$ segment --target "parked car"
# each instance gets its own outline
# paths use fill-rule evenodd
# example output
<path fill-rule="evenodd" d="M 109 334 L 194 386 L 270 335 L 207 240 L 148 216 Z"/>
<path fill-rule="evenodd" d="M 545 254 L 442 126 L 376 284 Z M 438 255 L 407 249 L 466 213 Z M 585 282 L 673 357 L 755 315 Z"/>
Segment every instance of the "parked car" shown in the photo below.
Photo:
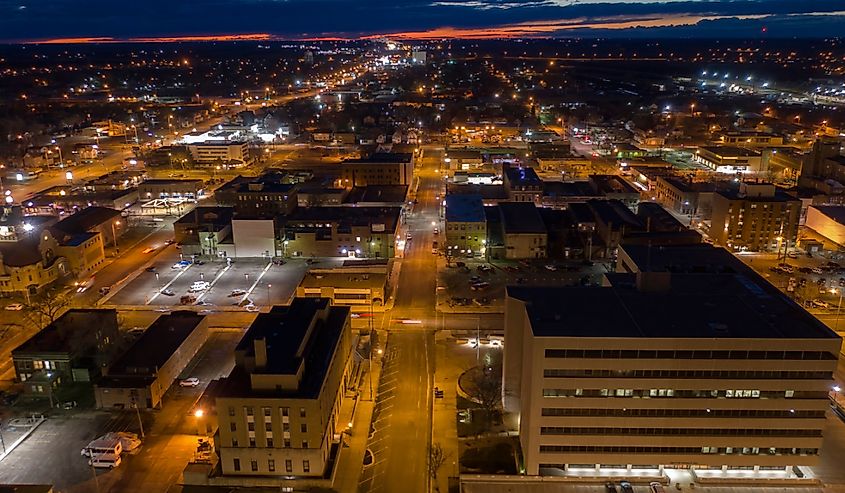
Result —
<path fill-rule="evenodd" d="M 620 485 L 622 492 L 623 493 L 633 493 L 633 488 L 629 481 L 620 481 L 619 485 Z"/>
<path fill-rule="evenodd" d="M 814 299 L 810 301 L 810 306 L 814 308 L 822 309 L 826 309 L 829 308 L 829 304 L 826 302 L 822 300 L 816 299 Z"/>
<path fill-rule="evenodd" d="M 665 491 L 661 483 L 654 481 L 649 484 L 651 492 L 654 493 L 665 493 Z"/>
<path fill-rule="evenodd" d="M 23 309 L 24 305 L 20 303 L 14 303 L 7 305 L 4 310 L 13 311 L 19 311 Z"/>
<path fill-rule="evenodd" d="M 169 289 L 164 289 L 160 291 L 161 294 L 167 296 L 175 296 L 175 292 Z"/>
<path fill-rule="evenodd" d="M 152 273 L 156 272 L 156 267 L 152 266 L 145 268 L 145 271 L 148 272 Z"/>
<path fill-rule="evenodd" d="M 230 292 L 229 297 L 232 297 L 241 296 L 246 294 L 246 290 L 240 289 L 235 289 Z"/>
<path fill-rule="evenodd" d="M 179 381 L 179 385 L 182 387 L 195 387 L 199 385 L 200 381 L 198 378 L 194 377 L 190 377 Z"/>

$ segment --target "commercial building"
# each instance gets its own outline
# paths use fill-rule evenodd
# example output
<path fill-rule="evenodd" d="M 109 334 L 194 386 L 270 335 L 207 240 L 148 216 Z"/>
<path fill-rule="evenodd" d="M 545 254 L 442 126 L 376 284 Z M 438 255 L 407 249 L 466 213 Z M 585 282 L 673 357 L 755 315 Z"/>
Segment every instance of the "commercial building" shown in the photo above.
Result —
<path fill-rule="evenodd" d="M 197 142 L 186 146 L 193 160 L 197 165 L 209 167 L 219 167 L 222 169 L 239 168 L 248 165 L 252 163 L 252 157 L 250 156 L 248 143 L 244 141 L 222 141 L 215 141 Z"/>
<path fill-rule="evenodd" d="M 95 382 L 94 390 L 97 408 L 128 408 L 157 409 L 161 407 L 163 397 L 174 381 L 197 353 L 208 338 L 208 324 L 205 316 L 192 311 L 176 311 L 158 317 L 132 345 L 129 349 L 104 371 L 104 375 Z"/>
<path fill-rule="evenodd" d="M 476 150 L 454 149 L 449 149 L 444 155 L 444 159 L 445 167 L 450 170 L 458 170 L 465 171 L 481 167 L 483 163 L 483 157 L 480 151 Z"/>
<path fill-rule="evenodd" d="M 698 148 L 693 156 L 693 161 L 702 164 L 719 173 L 730 174 L 753 174 L 766 172 L 767 168 L 764 164 L 761 153 L 755 150 L 730 146 L 703 146 Z"/>
<path fill-rule="evenodd" d="M 720 145 L 753 148 L 779 147 L 784 145 L 784 139 L 782 135 L 767 132 L 745 131 L 731 131 L 719 133 L 717 141 Z"/>
<path fill-rule="evenodd" d="M 107 363 L 118 336 L 117 310 L 111 309 L 71 309 L 12 351 L 12 358 L 17 380 L 22 383 L 25 392 L 54 399 L 55 394 L 65 385 L 82 382 L 90 382 L 100 373 L 100 369 Z"/>
<path fill-rule="evenodd" d="M 284 481 L 304 477 L 325 477 L 328 466 L 336 455 L 343 425 L 338 422 L 339 411 L 348 382 L 352 348 L 349 308 L 333 306 L 327 298 L 295 298 L 289 306 L 276 306 L 268 313 L 259 314 L 235 349 L 235 367 L 227 378 L 222 379 L 216 391 L 216 406 L 220 436 L 214 441 L 219 453 L 221 475 L 233 477 L 275 477 L 277 488 L 286 486 Z"/>
<path fill-rule="evenodd" d="M 311 297 L 328 298 L 336 305 L 343 305 L 360 308 L 356 311 L 367 311 L 373 307 L 382 307 L 386 299 L 387 282 L 390 262 L 386 260 L 345 261 L 343 266 L 334 268 L 311 268 L 303 278 L 296 290 L 296 297 Z"/>
<path fill-rule="evenodd" d="M 548 232 L 543 220 L 534 204 L 527 202 L 504 202 L 497 205 L 500 221 L 504 250 L 503 259 L 520 259 L 543 258 L 547 257 Z"/>
<path fill-rule="evenodd" d="M 219 257 L 223 251 L 220 246 L 232 236 L 232 219 L 234 215 L 234 209 L 230 207 L 204 207 L 197 207 L 174 222 L 174 232 L 176 242 L 181 244 L 183 255 L 201 255 L 209 257 Z"/>
<path fill-rule="evenodd" d="M 380 185 L 412 185 L 414 161 L 412 153 L 376 153 L 366 158 L 345 160 L 340 164 L 340 176 L 338 185 L 345 188 L 357 186 Z"/>
<path fill-rule="evenodd" d="M 486 252 L 487 234 L 487 224 L 482 196 L 475 194 L 446 195 L 445 228 L 445 251 L 447 256 L 482 255 Z"/>
<path fill-rule="evenodd" d="M 61 220 L 52 227 L 54 233 L 60 232 L 66 235 L 75 235 L 85 233 L 95 233 L 102 236 L 102 245 L 115 246 L 128 228 L 127 222 L 121 218 L 121 211 L 105 207 L 92 206 L 84 208 Z"/>
<path fill-rule="evenodd" d="M 793 466 L 813 465 L 818 460 L 833 374 L 842 342 L 837 335 L 750 270 L 723 270 L 698 273 L 679 272 L 679 266 L 649 272 L 647 262 L 644 271 L 628 274 L 608 274 L 602 287 L 508 287 L 505 309 L 505 338 L 503 398 L 506 411 L 517 413 L 523 461 L 527 474 L 559 474 L 561 470 L 593 476 L 608 468 L 661 472 L 665 468 L 790 471 Z M 698 245 L 676 257 L 689 266 L 697 250 L 710 247 Z"/>
<path fill-rule="evenodd" d="M 118 210 L 124 210 L 139 200 L 137 188 L 98 190 L 89 190 L 67 186 L 57 186 L 44 190 L 29 198 L 22 204 L 28 214 L 71 214 L 78 210 L 95 206 Z"/>
<path fill-rule="evenodd" d="M 279 181 L 279 176 L 275 174 L 268 174 L 249 181 L 243 181 L 231 182 L 222 190 L 215 192 L 218 204 L 234 207 L 236 213 L 242 216 L 251 217 L 271 218 L 281 214 L 288 214 L 297 207 L 297 184 Z"/>
<path fill-rule="evenodd" d="M 698 203 L 699 193 L 694 187 L 692 183 L 686 181 L 679 177 L 671 175 L 665 176 L 657 176 L 653 194 L 655 200 L 670 209 L 681 214 L 695 215 L 698 210 Z"/>
<path fill-rule="evenodd" d="M 743 182 L 738 189 L 716 192 L 713 201 L 710 236 L 717 244 L 736 250 L 763 251 L 771 251 L 786 250 L 796 244 L 802 201 L 780 190 L 773 184 Z"/>
<path fill-rule="evenodd" d="M 543 183 L 532 167 L 504 167 L 503 174 L 504 186 L 508 193 L 508 200 L 511 202 L 529 202 L 537 204 L 541 203 L 543 191 Z"/>
<path fill-rule="evenodd" d="M 289 215 L 278 217 L 278 225 L 284 256 L 303 257 L 337 257 L 392 258 L 395 253 L 395 237 L 400 220 L 401 208 L 397 207 L 313 207 L 304 209 L 298 209 Z"/>

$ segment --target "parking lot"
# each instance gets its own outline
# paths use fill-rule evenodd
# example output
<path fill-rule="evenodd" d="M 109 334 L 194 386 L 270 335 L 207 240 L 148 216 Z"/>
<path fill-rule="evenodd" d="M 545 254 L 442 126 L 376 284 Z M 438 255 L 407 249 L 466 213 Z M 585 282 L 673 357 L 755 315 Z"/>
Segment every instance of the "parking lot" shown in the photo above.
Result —
<path fill-rule="evenodd" d="M 482 311 L 502 311 L 504 302 L 505 287 L 509 285 L 567 285 L 594 284 L 600 282 L 600 276 L 607 270 L 600 264 L 588 265 L 582 262 L 556 262 L 548 259 L 541 261 L 498 261 L 488 262 L 481 259 L 471 259 L 452 261 L 447 265 L 445 259 L 438 259 L 438 310 L 456 312 L 477 310 Z"/>
<path fill-rule="evenodd" d="M 308 264 L 303 260 L 291 260 L 280 266 L 265 260 L 236 260 L 230 264 L 222 261 L 196 263 L 162 260 L 154 262 L 150 267 L 117 292 L 113 294 L 107 303 L 118 305 L 145 305 L 170 306 L 183 304 L 192 305 L 197 304 L 221 307 L 226 306 L 251 304 L 258 306 L 286 303 L 293 294 L 308 268 Z M 318 264 L 323 267 L 340 261 L 333 259 L 325 259 Z M 192 291 L 194 283 L 207 283 L 206 288 Z"/>
<path fill-rule="evenodd" d="M 207 341 L 179 377 L 196 377 L 201 383 L 195 387 L 182 387 L 175 383 L 165 395 L 162 410 L 140 413 L 146 435 L 141 447 L 130 453 L 124 453 L 122 465 L 111 471 L 104 469 L 96 471 L 99 491 L 134 492 L 164 491 L 175 482 L 187 462 L 195 452 L 198 426 L 197 420 L 192 411 L 205 388 L 211 380 L 227 375 L 234 365 L 234 348 L 242 335 L 240 331 L 212 332 Z M 55 409 L 50 411 L 47 420 L 26 440 L 4 459 L 0 471 L 0 484 L 52 483 L 59 491 L 97 491 L 94 484 L 94 473 L 80 453 L 81 449 L 92 440 L 108 432 L 129 431 L 140 435 L 139 416 L 133 410 L 102 410 L 76 408 L 71 410 Z"/>

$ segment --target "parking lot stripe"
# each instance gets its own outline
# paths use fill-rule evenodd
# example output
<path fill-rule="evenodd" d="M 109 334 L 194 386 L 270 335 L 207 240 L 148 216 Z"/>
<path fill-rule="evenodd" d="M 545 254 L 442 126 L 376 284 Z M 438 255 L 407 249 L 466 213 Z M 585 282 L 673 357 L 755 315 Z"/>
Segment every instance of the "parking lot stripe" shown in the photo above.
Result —
<path fill-rule="evenodd" d="M 181 276 L 191 268 L 194 264 L 190 264 L 175 275 L 173 279 L 164 286 L 157 290 L 155 294 L 144 304 L 148 305 L 151 304 L 154 299 L 160 295 L 162 291 L 166 290 L 168 288 Z"/>
<path fill-rule="evenodd" d="M 221 271 L 210 283 L 208 288 L 199 295 L 196 301 L 200 302 L 202 299 L 210 290 L 216 283 L 230 268 L 232 264 L 229 264 L 221 270 Z"/>
<path fill-rule="evenodd" d="M 249 298 L 249 297 L 263 277 L 273 264 L 272 262 L 268 262 L 268 263 L 256 279 L 245 295 L 242 297 L 241 302 Z"/>

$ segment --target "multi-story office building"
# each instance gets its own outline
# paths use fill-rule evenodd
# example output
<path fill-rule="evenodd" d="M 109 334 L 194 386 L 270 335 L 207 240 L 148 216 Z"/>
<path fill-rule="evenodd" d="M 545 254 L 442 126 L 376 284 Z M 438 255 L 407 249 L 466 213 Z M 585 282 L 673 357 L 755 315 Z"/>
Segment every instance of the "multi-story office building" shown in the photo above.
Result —
<path fill-rule="evenodd" d="M 718 249 L 704 245 L 659 248 L 638 247 L 637 255 L 619 254 L 629 262 L 625 273 L 608 274 L 602 287 L 508 287 L 506 309 L 503 400 L 506 410 L 518 414 L 521 446 L 527 474 L 588 468 L 591 476 L 603 468 L 656 469 L 666 468 L 782 470 L 816 463 L 821 445 L 830 388 L 841 344 L 840 337 L 746 267 L 724 260 Z M 653 259 L 657 271 L 642 272 L 635 260 L 650 268 Z M 693 265 L 700 256 L 703 267 Z"/>
<path fill-rule="evenodd" d="M 332 306 L 328 298 L 295 298 L 290 306 L 276 306 L 268 313 L 259 314 L 238 345 L 235 352 L 236 365 L 230 375 L 221 381 L 217 392 L 216 405 L 219 427 L 218 446 L 222 475 L 229 476 L 323 477 L 332 458 L 330 452 L 339 439 L 342 427 L 338 422 L 339 408 L 348 383 L 350 358 L 352 349 L 349 308 Z"/>
<path fill-rule="evenodd" d="M 784 250 L 796 244 L 801 210 L 801 200 L 778 189 L 775 185 L 766 183 L 742 183 L 738 189 L 715 192 L 713 199 L 710 236 L 718 244 L 736 250 L 763 251 L 773 251 Z"/>
<path fill-rule="evenodd" d="M 245 141 L 227 141 L 222 140 L 218 141 L 197 142 L 187 146 L 192 158 L 196 164 L 203 166 L 219 166 L 222 168 L 237 168 L 250 164 L 252 161 L 249 151 L 249 144 Z"/>

